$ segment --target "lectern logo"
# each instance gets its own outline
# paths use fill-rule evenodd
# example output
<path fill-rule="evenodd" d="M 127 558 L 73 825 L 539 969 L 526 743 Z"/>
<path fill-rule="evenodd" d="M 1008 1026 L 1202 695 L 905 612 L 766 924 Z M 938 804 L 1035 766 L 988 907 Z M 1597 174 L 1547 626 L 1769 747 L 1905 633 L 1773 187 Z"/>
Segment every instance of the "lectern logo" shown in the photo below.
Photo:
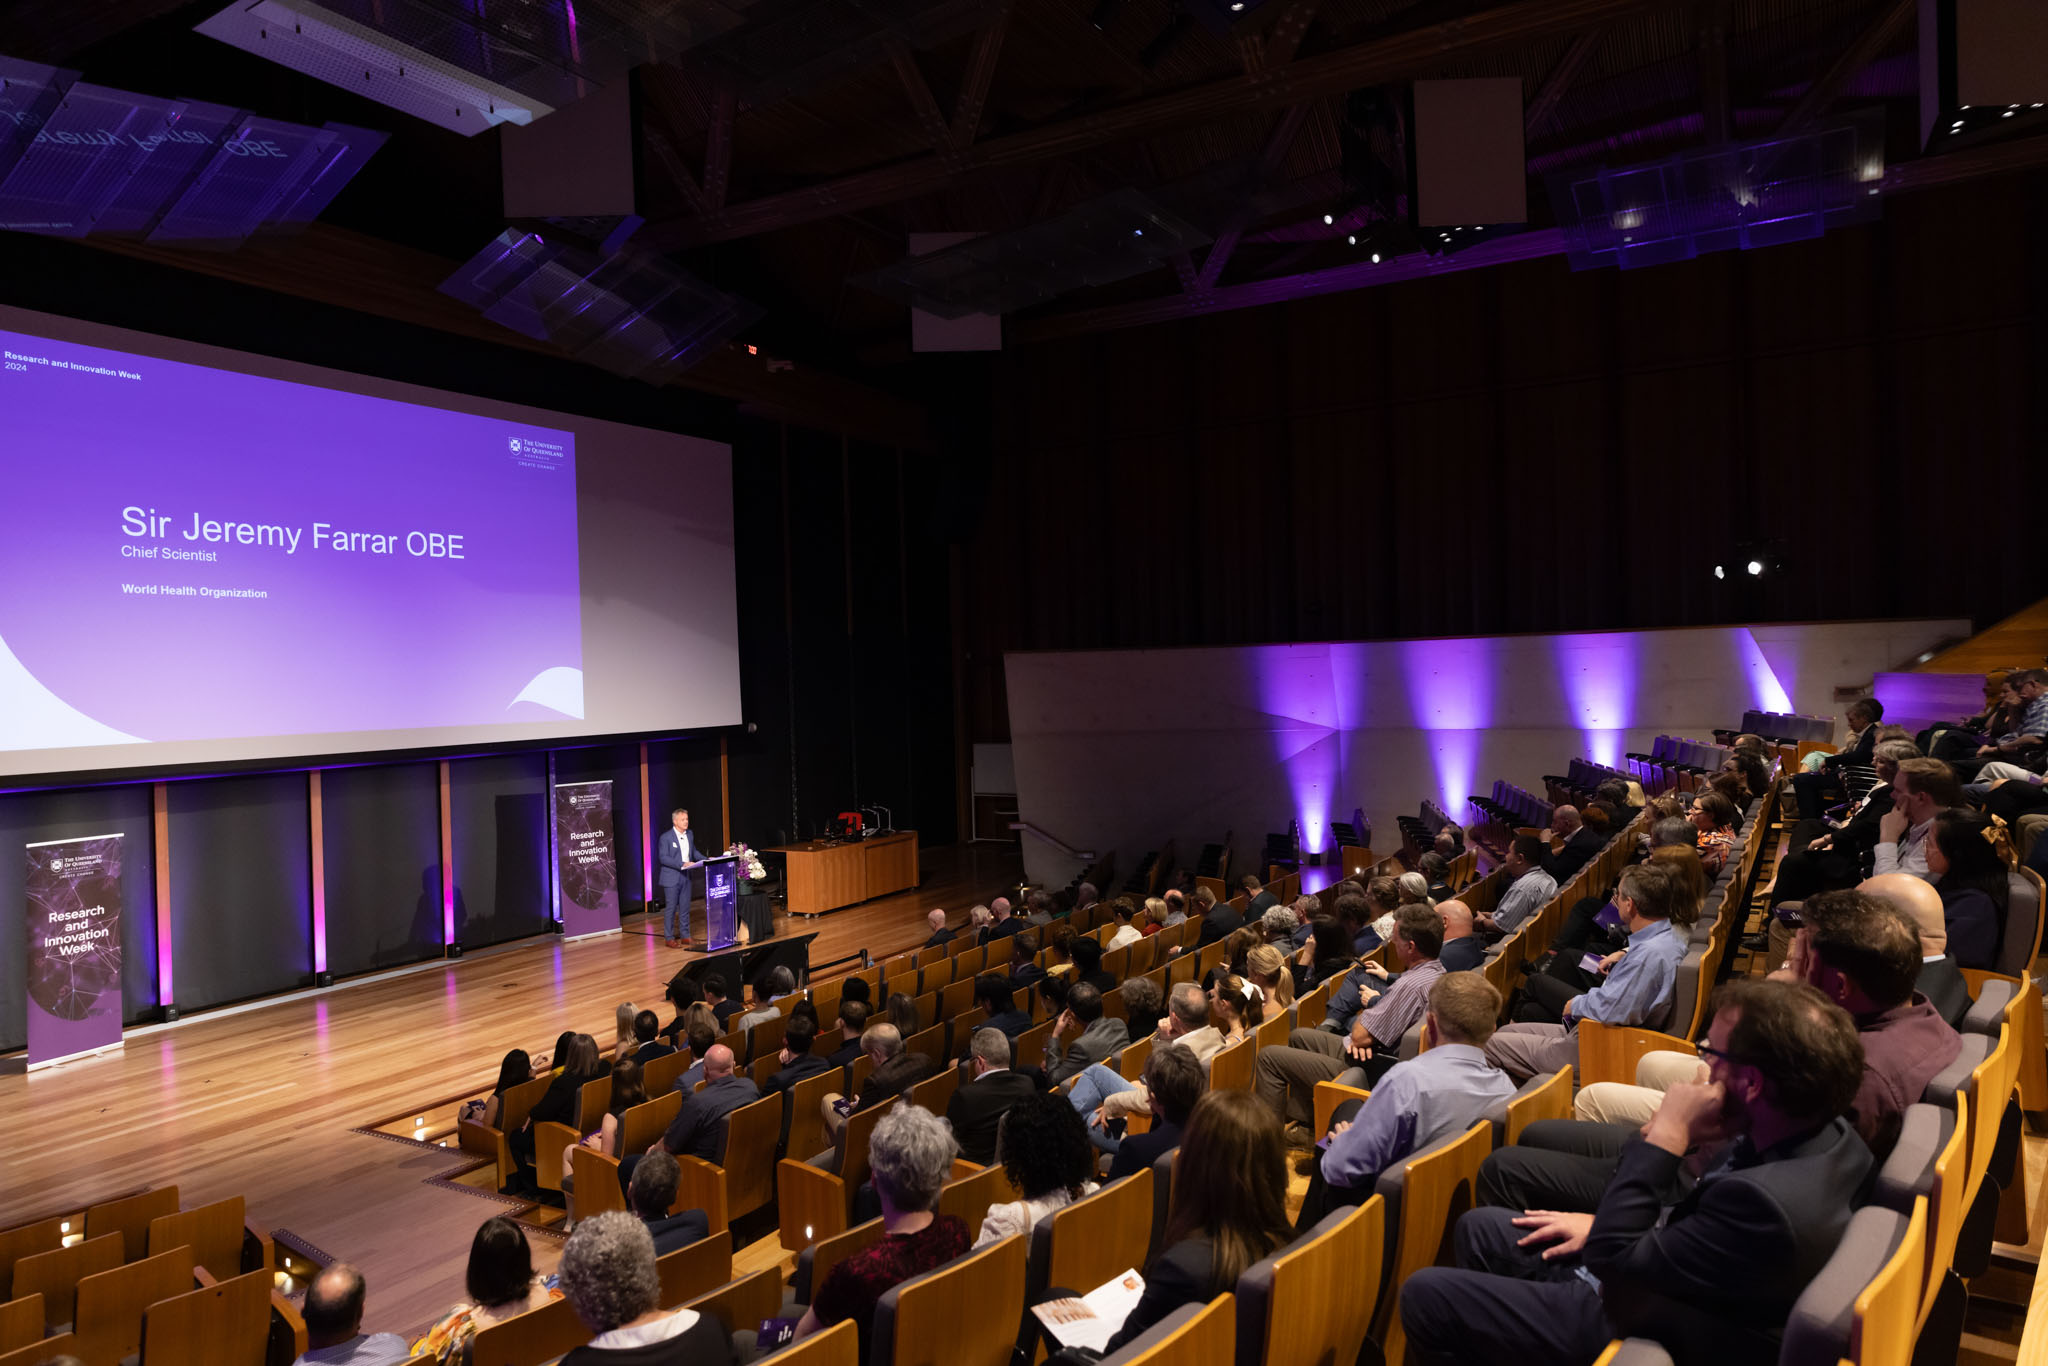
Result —
<path fill-rule="evenodd" d="M 520 453 L 521 449 L 521 442 L 519 438 L 514 437 L 509 440 L 509 448 L 511 453 L 516 454 Z"/>

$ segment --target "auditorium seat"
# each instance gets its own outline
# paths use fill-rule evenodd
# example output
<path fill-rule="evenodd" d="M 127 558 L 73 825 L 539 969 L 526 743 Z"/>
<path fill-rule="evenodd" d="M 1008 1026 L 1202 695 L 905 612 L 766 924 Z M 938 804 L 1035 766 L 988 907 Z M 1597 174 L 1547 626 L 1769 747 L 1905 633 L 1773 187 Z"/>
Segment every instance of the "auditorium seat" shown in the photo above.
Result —
<path fill-rule="evenodd" d="M 119 1234 L 107 1234 L 95 1239 L 90 1239 L 21 1259 L 15 1266 L 15 1292 L 17 1296 L 41 1295 L 47 1326 L 53 1329 L 73 1322 L 76 1287 L 81 1279 L 122 1266 L 123 1240 Z"/>
<path fill-rule="evenodd" d="M 796 1316 L 814 1300 L 817 1291 L 840 1262 L 877 1242 L 885 1233 L 882 1220 L 878 1217 L 829 1236 L 821 1236 L 797 1253 L 794 1273 L 789 1284 L 785 1316 Z M 789 1315 L 789 1309 L 795 1309 L 795 1315 Z"/>
<path fill-rule="evenodd" d="M 656 1269 L 661 1285 L 659 1306 L 672 1308 L 723 1285 L 731 1279 L 733 1254 L 730 1230 L 721 1230 L 695 1242 L 657 1258 Z"/>
<path fill-rule="evenodd" d="M 869 1366 L 915 1366 L 943 1361 L 949 1366 L 1010 1366 L 1024 1306 L 1025 1238 L 1015 1234 L 939 1268 L 904 1281 L 882 1294 L 874 1313 Z"/>
<path fill-rule="evenodd" d="M 937 1215 L 958 1217 L 966 1224 L 970 1242 L 976 1237 L 991 1205 L 1013 1199 L 1013 1188 L 1004 1169 L 996 1164 L 957 1176 L 942 1188 L 935 1210 Z"/>
<path fill-rule="evenodd" d="M 265 1366 L 270 1335 L 273 1297 L 272 1274 L 268 1266 L 215 1282 L 201 1262 L 194 1274 L 203 1283 L 196 1289 L 152 1304 L 145 1310 L 141 1348 L 141 1366 Z M 304 1352 L 303 1324 L 299 1326 L 298 1352 Z"/>
<path fill-rule="evenodd" d="M 774 1200 L 776 1151 L 782 1132 L 784 1096 L 772 1094 L 734 1110 L 727 1119 L 720 1165 L 725 1174 L 727 1218 L 737 1220 Z"/>
<path fill-rule="evenodd" d="M 44 1338 L 47 1324 L 42 1296 L 38 1292 L 0 1303 L 0 1353 L 10 1352 L 18 1348 L 39 1342 Z"/>
<path fill-rule="evenodd" d="M 1102 1358 L 1097 1366 L 1232 1366 L 1237 1335 L 1234 1298 L 1228 1291 L 1205 1305 L 1188 1304 L 1178 1308 L 1117 1352 Z"/>
<path fill-rule="evenodd" d="M 120 1233 L 124 1240 L 124 1261 L 135 1261 L 147 1255 L 149 1226 L 155 1218 L 177 1212 L 179 1208 L 179 1189 L 175 1184 L 152 1189 L 90 1206 L 86 1211 L 84 1234 L 88 1240 L 110 1233 Z"/>
<path fill-rule="evenodd" d="M 1253 1082 L 1256 1038 L 1249 1036 L 1220 1050 L 1211 1057 L 1209 1067 L 1209 1087 L 1213 1090 L 1251 1091 Z"/>
<path fill-rule="evenodd" d="M 803 1079 L 789 1089 L 786 1136 L 779 1151 L 791 1155 L 809 1155 L 824 1150 L 829 1141 L 823 1116 L 823 1099 L 829 1093 L 856 1094 L 840 1071 L 834 1068 Z"/>
<path fill-rule="evenodd" d="M 579 1223 L 601 1213 L 613 1211 L 628 1212 L 628 1202 L 619 1180 L 619 1159 L 608 1156 L 596 1149 L 579 1144 L 572 1149 L 570 1159 L 574 1190 L 566 1197 L 566 1209 L 572 1221 Z"/>
<path fill-rule="evenodd" d="M 192 1248 L 181 1247 L 82 1278 L 77 1284 L 73 1330 L 81 1345 L 76 1354 L 90 1366 L 116 1362 L 140 1350 L 144 1315 L 152 1304 L 184 1293 L 194 1286 Z"/>
<path fill-rule="evenodd" d="M 1374 1331 L 1388 1362 L 1404 1361 L 1406 1342 L 1398 1311 L 1399 1290 L 1409 1275 L 1424 1267 L 1452 1263 L 1452 1232 L 1459 1217 L 1474 1205 L 1479 1165 L 1492 1149 L 1492 1125 L 1482 1122 L 1460 1135 L 1447 1137 L 1379 1173 L 1374 1192 L 1384 1200 L 1390 1249 Z"/>
<path fill-rule="evenodd" d="M 1967 1292 L 1953 1265 L 1964 1214 L 1962 1199 L 1966 1178 L 1969 1097 L 1958 1096 L 1955 1112 L 1922 1102 L 1909 1107 L 1903 1114 L 1898 1140 L 1874 1181 L 1871 1202 L 1908 1215 L 1916 1198 L 1927 1199 L 1927 1252 L 1921 1301 L 1917 1315 L 1923 1359 L 1952 1359 L 1959 1347 Z"/>
<path fill-rule="evenodd" d="M 675 1214 L 690 1209 L 699 1209 L 706 1212 L 709 1232 L 714 1234 L 729 1228 L 728 1180 L 725 1170 L 720 1166 L 689 1155 L 676 1157 L 679 1169 L 679 1181 L 677 1194 L 669 1212 Z"/>
<path fill-rule="evenodd" d="M 0 1233 L 0 1301 L 13 1297 L 13 1271 L 17 1261 L 23 1257 L 60 1248 L 63 1240 L 66 1220 L 50 1218 L 13 1227 Z"/>
<path fill-rule="evenodd" d="M 779 1267 L 769 1267 L 737 1278 L 724 1285 L 686 1302 L 682 1307 L 716 1318 L 730 1333 L 757 1330 L 762 1322 L 779 1314 L 783 1304 L 783 1277 Z"/>
<path fill-rule="evenodd" d="M 540 1366 L 589 1341 L 593 1335 L 576 1314 L 566 1297 L 485 1328 L 472 1339 L 471 1366 Z"/>
<path fill-rule="evenodd" d="M 939 1071 L 912 1086 L 908 1093 L 913 1103 L 938 1115 L 944 1115 L 951 1098 L 962 1082 L 961 1068 L 941 1059 Z"/>
<path fill-rule="evenodd" d="M 1567 1065 L 1548 1077 L 1538 1076 L 1525 1083 L 1499 1107 L 1498 1120 L 1490 1112 L 1488 1118 L 1494 1125 L 1495 1147 L 1518 1144 L 1522 1133 L 1529 1125 L 1540 1120 L 1572 1118 L 1574 1097 L 1573 1069 Z"/>
<path fill-rule="evenodd" d="M 579 1144 L 583 1136 L 599 1130 L 610 1103 L 611 1079 L 609 1071 L 579 1087 L 575 1126 L 552 1121 L 534 1124 L 535 1180 L 542 1189 L 560 1191 L 562 1172 L 562 1154 L 572 1145 Z"/>
<path fill-rule="evenodd" d="M 1128 1270 L 1142 1270 L 1147 1259 L 1152 1201 L 1152 1172 L 1148 1169 L 1111 1183 L 1040 1218 L 1030 1231 L 1025 1282 L 1025 1302 L 1034 1302 L 1048 1287 L 1066 1287 L 1083 1294 Z"/>
<path fill-rule="evenodd" d="M 1844 1360 L 1859 1366 L 1905 1366 L 1912 1361 L 1926 1231 L 1925 1198 L 1916 1201 L 1910 1217 L 1873 1205 L 1855 1212 L 1836 1251 L 1795 1303 L 1787 1322 L 1780 1357 L 1781 1366 L 1832 1366 Z"/>
<path fill-rule="evenodd" d="M 1319 1140 L 1328 1133 L 1335 1110 L 1348 1101 L 1354 1099 L 1362 1101 L 1370 1096 L 1370 1090 L 1337 1081 L 1318 1081 L 1313 1092 L 1313 1134 Z"/>
<path fill-rule="evenodd" d="M 685 1047 L 642 1064 L 643 1089 L 648 1097 L 658 1097 L 673 1093 L 676 1080 L 691 1068 L 693 1058 L 690 1049 Z"/>
<path fill-rule="evenodd" d="M 757 1366 L 773 1363 L 777 1366 L 860 1366 L 858 1331 L 856 1324 L 850 1318 L 758 1360 Z"/>
<path fill-rule="evenodd" d="M 1246 1270 L 1236 1282 L 1237 1316 L 1236 1362 L 1241 1366 L 1321 1366 L 1325 1363 L 1352 1363 L 1358 1359 L 1376 1307 L 1384 1245 L 1385 1203 L 1375 1195 L 1360 1205 L 1329 1213 L 1304 1237 Z"/>
<path fill-rule="evenodd" d="M 1578 1076 L 1581 1087 L 1600 1082 L 1635 1083 L 1637 1064 L 1645 1054 L 1660 1051 L 1674 1051 L 1697 1055 L 1697 1047 L 1690 1040 L 1643 1027 L 1609 1025 L 1593 1020 L 1583 1020 L 1578 1027 Z"/>
<path fill-rule="evenodd" d="M 52 1357 L 62 1354 L 77 1354 L 78 1342 L 74 1334 L 64 1333 L 9 1351 L 0 1351 L 0 1366 L 40 1366 Z"/>

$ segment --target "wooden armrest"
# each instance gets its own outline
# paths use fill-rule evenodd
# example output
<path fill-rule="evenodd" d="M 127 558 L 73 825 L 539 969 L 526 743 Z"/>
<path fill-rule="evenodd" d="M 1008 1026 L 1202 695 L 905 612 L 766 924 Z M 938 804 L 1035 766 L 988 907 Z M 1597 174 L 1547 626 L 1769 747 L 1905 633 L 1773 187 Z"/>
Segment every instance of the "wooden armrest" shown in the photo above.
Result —
<path fill-rule="evenodd" d="M 848 1196 L 843 1179 L 834 1174 L 794 1159 L 784 1158 L 777 1165 L 777 1199 L 782 1247 L 795 1254 L 818 1241 L 844 1232 L 848 1226 Z"/>
<path fill-rule="evenodd" d="M 275 1266 L 274 1240 L 266 1227 L 252 1220 L 245 1220 L 241 1264 L 241 1271 L 270 1270 Z"/>
<path fill-rule="evenodd" d="M 982 1166 L 960 1157 L 956 1157 L 948 1178 L 948 1183 L 979 1172 L 985 1169 Z"/>
<path fill-rule="evenodd" d="M 1314 1091 L 1314 1136 L 1319 1140 L 1328 1133 L 1335 1110 L 1349 1099 L 1368 1099 L 1371 1091 L 1346 1085 L 1333 1081 L 1325 1081 L 1316 1083 Z"/>
<path fill-rule="evenodd" d="M 461 1151 L 494 1161 L 496 1168 L 497 1186 L 500 1190 L 511 1184 L 516 1169 L 507 1136 L 502 1130 L 473 1121 L 458 1122 L 458 1144 Z"/>
<path fill-rule="evenodd" d="M 1637 1064 L 1646 1053 L 1670 1050 L 1697 1056 L 1697 1047 L 1687 1040 L 1671 1035 L 1635 1027 L 1608 1026 L 1594 1020 L 1584 1020 L 1577 1026 L 1579 1083 L 1582 1087 L 1599 1081 L 1634 1084 Z"/>
<path fill-rule="evenodd" d="M 270 1296 L 271 1302 L 270 1349 L 267 1355 L 271 1366 L 289 1366 L 307 1351 L 307 1331 L 302 1315 L 279 1290 L 272 1289 Z"/>
<path fill-rule="evenodd" d="M 561 1185 L 563 1153 L 568 1148 L 581 1142 L 582 1134 L 572 1126 L 552 1121 L 546 1121 L 535 1125 L 535 1156 L 536 1182 L 542 1189 L 559 1190 Z"/>
<path fill-rule="evenodd" d="M 202 1265 L 195 1265 L 193 1273 L 195 1282 L 195 1288 L 210 1288 L 216 1286 L 218 1282 L 214 1276 Z"/>

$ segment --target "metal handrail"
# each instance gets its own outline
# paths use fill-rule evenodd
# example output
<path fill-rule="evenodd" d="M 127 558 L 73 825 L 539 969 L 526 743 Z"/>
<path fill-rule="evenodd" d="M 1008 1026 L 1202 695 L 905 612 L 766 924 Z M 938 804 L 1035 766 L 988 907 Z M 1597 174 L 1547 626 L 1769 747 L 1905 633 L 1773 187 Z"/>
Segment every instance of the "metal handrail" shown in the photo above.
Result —
<path fill-rule="evenodd" d="M 1077 850 L 1058 838 L 1029 822 L 1020 820 L 1008 822 L 1008 827 L 1013 830 L 1027 832 L 1049 844 L 1068 856 L 1083 862 L 1092 862 L 1097 856 L 1094 851 Z"/>

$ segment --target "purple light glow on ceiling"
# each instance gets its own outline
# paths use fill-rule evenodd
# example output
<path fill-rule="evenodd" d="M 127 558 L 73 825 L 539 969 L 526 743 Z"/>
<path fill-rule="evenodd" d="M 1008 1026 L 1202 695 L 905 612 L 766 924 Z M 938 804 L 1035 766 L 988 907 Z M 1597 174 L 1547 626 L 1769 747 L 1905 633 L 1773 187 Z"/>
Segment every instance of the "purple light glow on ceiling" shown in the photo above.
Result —
<path fill-rule="evenodd" d="M 1413 725 L 1427 734 L 1432 763 L 1437 777 L 1439 802 L 1447 812 L 1462 812 L 1472 791 L 1482 733 L 1493 720 L 1494 642 L 1473 639 L 1409 641 L 1398 644 Z"/>
<path fill-rule="evenodd" d="M 1750 680 L 1752 706 L 1761 711 L 1792 713 L 1794 709 L 1788 690 L 1772 667 L 1751 630 L 1736 627 L 1731 633 L 1734 647 Z"/>
<path fill-rule="evenodd" d="M 1637 690 L 1639 640 L 1632 632 L 1556 636 L 1553 649 L 1559 681 L 1581 735 L 1587 759 L 1612 767 L 1618 766 L 1623 750 L 1623 731 L 1633 723 L 1633 701 Z"/>

